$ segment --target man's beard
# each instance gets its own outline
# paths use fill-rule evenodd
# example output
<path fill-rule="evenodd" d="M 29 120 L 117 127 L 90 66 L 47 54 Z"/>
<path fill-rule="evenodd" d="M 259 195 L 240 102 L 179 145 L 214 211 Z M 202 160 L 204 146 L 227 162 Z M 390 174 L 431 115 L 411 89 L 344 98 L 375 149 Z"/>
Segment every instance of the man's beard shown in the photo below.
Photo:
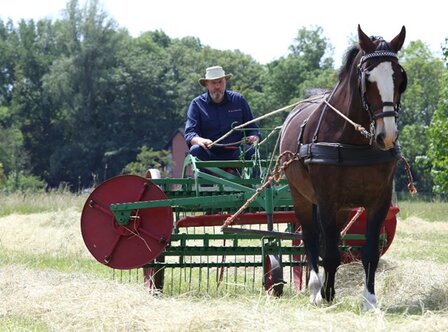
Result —
<path fill-rule="evenodd" d="M 213 101 L 217 102 L 221 102 L 223 98 L 224 94 L 224 92 L 217 91 L 215 92 L 210 92 L 210 95 Z"/>

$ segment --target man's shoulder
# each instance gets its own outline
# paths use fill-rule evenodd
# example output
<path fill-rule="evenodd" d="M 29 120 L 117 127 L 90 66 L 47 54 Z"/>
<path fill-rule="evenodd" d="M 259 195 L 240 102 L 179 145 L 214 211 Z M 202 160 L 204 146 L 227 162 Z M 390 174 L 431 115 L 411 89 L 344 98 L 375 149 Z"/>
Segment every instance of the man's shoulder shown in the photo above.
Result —
<path fill-rule="evenodd" d="M 198 107 L 203 107 L 208 104 L 208 94 L 205 92 L 193 98 L 190 105 L 190 109 L 191 107 L 195 108 Z"/>
<path fill-rule="evenodd" d="M 242 94 L 233 90 L 226 90 L 226 91 L 230 97 L 237 98 L 244 98 Z"/>
<path fill-rule="evenodd" d="M 206 101 L 208 100 L 208 96 L 207 92 L 205 92 L 197 96 L 192 100 L 194 101 Z"/>
<path fill-rule="evenodd" d="M 238 102 L 245 101 L 245 97 L 240 93 L 232 90 L 227 90 L 227 98 L 232 102 Z"/>

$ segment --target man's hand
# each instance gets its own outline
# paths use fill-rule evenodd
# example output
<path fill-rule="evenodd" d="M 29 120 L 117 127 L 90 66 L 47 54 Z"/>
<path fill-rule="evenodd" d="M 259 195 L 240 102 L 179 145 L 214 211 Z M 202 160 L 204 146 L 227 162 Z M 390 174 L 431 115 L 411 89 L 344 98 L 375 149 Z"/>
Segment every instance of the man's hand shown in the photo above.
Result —
<path fill-rule="evenodd" d="M 246 139 L 247 143 L 250 144 L 255 144 L 259 141 L 259 137 L 255 135 L 250 135 L 252 136 L 248 136 Z"/>
<path fill-rule="evenodd" d="M 212 142 L 212 140 L 204 138 L 197 136 L 191 140 L 191 144 L 193 145 L 196 144 L 200 146 L 205 149 L 208 149 L 208 147 Z"/>

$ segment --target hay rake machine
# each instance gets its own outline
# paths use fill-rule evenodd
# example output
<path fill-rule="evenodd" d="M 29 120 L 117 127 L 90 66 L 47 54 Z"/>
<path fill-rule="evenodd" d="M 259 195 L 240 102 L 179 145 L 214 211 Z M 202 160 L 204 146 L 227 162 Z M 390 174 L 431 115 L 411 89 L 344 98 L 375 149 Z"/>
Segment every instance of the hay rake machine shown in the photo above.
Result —
<path fill-rule="evenodd" d="M 177 294 L 189 292 L 224 292 L 232 288 L 238 293 L 263 289 L 276 296 L 283 295 L 285 283 L 290 290 L 301 290 L 307 279 L 305 252 L 301 239 L 300 222 L 294 215 L 289 189 L 285 179 L 263 186 L 273 168 L 273 158 L 260 159 L 259 149 L 254 160 L 202 161 L 187 155 L 184 161 L 182 178 L 154 178 L 126 175 L 111 178 L 98 186 L 89 196 L 82 211 L 81 222 L 82 235 L 87 248 L 97 261 L 114 269 L 124 270 L 143 269 L 144 283 L 150 289 L 170 294 Z M 343 262 L 347 263 L 359 258 L 359 251 L 364 241 L 365 213 L 361 208 L 353 210 L 347 221 L 349 227 L 344 232 L 340 246 Z M 391 206 L 381 233 L 382 254 L 386 251 L 394 238 L 398 208 Z M 231 216 L 233 221 L 231 225 L 225 225 Z M 243 205 L 248 205 L 241 214 L 239 210 Z"/>

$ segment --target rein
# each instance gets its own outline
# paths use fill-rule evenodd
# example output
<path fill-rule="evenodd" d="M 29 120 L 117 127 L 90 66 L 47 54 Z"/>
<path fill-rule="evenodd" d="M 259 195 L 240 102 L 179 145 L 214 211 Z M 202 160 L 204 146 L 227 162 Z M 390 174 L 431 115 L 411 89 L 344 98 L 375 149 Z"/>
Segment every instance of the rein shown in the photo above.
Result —
<path fill-rule="evenodd" d="M 371 140 L 374 135 L 372 132 L 372 125 L 370 126 L 371 132 L 369 133 L 364 127 L 357 123 L 356 123 L 349 118 L 336 108 L 332 105 L 325 99 L 324 98 L 324 103 L 334 111 L 345 120 L 353 126 L 355 130 L 360 132 L 363 136 Z"/>
<path fill-rule="evenodd" d="M 281 108 L 261 116 L 237 126 L 233 127 L 232 129 L 222 136 L 208 145 L 208 148 L 211 148 L 216 145 L 219 146 L 226 146 L 224 145 L 217 145 L 218 143 L 227 137 L 235 131 L 243 128 L 248 125 L 260 120 L 289 109 L 298 105 L 302 103 L 307 102 L 314 101 L 322 97 L 318 96 L 314 96 L 316 97 L 311 97 L 297 102 Z M 244 139 L 240 141 L 227 144 L 225 145 L 238 145 L 236 144 L 244 143 Z"/>

